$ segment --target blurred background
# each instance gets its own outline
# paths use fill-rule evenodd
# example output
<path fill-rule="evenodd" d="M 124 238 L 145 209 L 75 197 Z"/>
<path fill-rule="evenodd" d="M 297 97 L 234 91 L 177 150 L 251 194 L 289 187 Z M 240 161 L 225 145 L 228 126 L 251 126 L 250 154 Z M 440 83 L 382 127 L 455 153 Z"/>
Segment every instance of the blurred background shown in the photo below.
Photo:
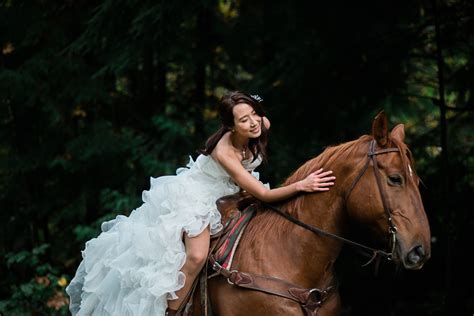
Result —
<path fill-rule="evenodd" d="M 382 109 L 389 115 L 390 128 L 399 123 L 405 123 L 408 144 L 414 154 L 417 170 L 423 182 L 420 188 L 432 231 L 432 257 L 420 271 L 403 271 L 386 262 L 376 274 L 373 265 L 363 268 L 364 258 L 350 250 L 343 250 L 339 262 L 339 277 L 344 315 L 473 315 L 474 309 L 472 252 L 474 163 L 474 2 L 470 0 L 354 1 L 225 0 L 165 1 L 111 0 L 97 1 L 2 0 L 0 4 L 0 315 L 68 315 L 65 289 L 79 263 L 85 241 L 98 235 L 100 222 L 129 212 L 141 204 L 141 191 L 149 189 L 149 178 L 172 173 L 189 159 L 218 126 L 215 109 L 218 99 L 228 90 L 241 89 L 261 96 L 272 124 L 268 163 L 259 167 L 263 181 L 277 187 L 293 170 L 328 146 L 351 140 L 369 132 L 373 116 Z"/>

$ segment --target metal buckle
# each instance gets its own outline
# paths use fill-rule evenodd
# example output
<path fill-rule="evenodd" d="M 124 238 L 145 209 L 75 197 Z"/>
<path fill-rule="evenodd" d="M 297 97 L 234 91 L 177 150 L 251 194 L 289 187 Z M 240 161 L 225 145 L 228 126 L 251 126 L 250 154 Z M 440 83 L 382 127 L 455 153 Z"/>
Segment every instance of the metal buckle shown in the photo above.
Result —
<path fill-rule="evenodd" d="M 398 229 L 397 227 L 393 225 L 394 226 L 390 226 L 389 229 L 389 233 L 392 234 L 396 234 L 398 230 Z"/>
<path fill-rule="evenodd" d="M 325 290 L 321 290 L 317 288 L 312 288 L 314 289 L 310 289 L 309 292 L 308 298 L 309 300 L 311 298 L 311 294 L 315 292 L 318 293 L 317 298 L 316 296 L 317 301 L 315 303 L 316 305 L 321 306 L 324 300 L 327 295 L 327 291 Z"/>
<path fill-rule="evenodd" d="M 231 277 L 233 273 L 238 273 L 238 271 L 236 270 L 233 270 L 229 271 L 229 277 L 227 278 L 227 282 L 231 285 L 235 285 L 235 283 L 230 280 Z"/>
<path fill-rule="evenodd" d="M 220 271 L 222 267 L 217 261 L 215 261 L 212 266 L 213 270 L 216 271 Z"/>

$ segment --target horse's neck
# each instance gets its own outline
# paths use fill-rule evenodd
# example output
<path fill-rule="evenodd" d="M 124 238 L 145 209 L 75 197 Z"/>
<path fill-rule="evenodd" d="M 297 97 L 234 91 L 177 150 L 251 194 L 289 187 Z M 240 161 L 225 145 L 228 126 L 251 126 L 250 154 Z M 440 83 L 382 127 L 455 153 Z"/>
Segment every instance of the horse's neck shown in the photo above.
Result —
<path fill-rule="evenodd" d="M 342 242 L 337 239 L 316 234 L 285 219 L 268 209 L 250 223 L 253 238 L 243 238 L 241 246 L 249 255 L 242 254 L 238 261 L 239 267 L 251 272 L 278 277 L 291 281 L 302 286 L 326 286 L 333 281 L 334 265 L 342 247 Z M 283 205 L 282 209 L 286 211 L 304 223 L 339 236 L 343 235 L 344 224 L 347 219 L 345 212 L 344 201 L 346 191 L 351 184 L 360 168 L 366 153 L 361 150 L 358 153 L 351 152 L 351 160 L 340 157 L 343 162 L 336 165 L 326 167 L 332 169 L 334 174 L 341 175 L 336 181 L 336 186 L 325 192 L 301 195 Z"/>
<path fill-rule="evenodd" d="M 342 175 L 346 175 L 336 180 L 338 185 L 325 192 L 304 195 L 297 197 L 296 203 L 289 201 L 286 205 L 287 209 L 291 209 L 292 215 L 304 223 L 337 236 L 343 236 L 347 219 L 347 215 L 345 209 L 345 196 L 350 185 L 354 179 L 357 172 L 363 160 L 358 163 L 350 163 L 350 171 L 342 163 L 331 167 L 335 174 Z M 293 228 L 294 233 L 287 235 L 292 239 L 292 243 L 297 246 L 293 250 L 294 254 L 289 256 L 289 260 L 292 260 L 293 264 L 299 266 L 300 271 L 304 271 L 305 275 L 315 278 L 314 282 L 320 282 L 332 277 L 335 262 L 340 253 L 343 243 L 339 239 L 327 236 L 323 236 L 306 229 L 301 228 L 294 225 Z M 300 246 L 307 255 L 309 260 L 300 260 L 297 253 Z M 355 157 L 359 156 L 363 159 L 364 153 L 360 153 Z"/>
<path fill-rule="evenodd" d="M 252 255 L 239 261 L 243 266 L 238 268 L 256 273 L 278 277 L 291 281 L 302 286 L 326 286 L 333 280 L 333 266 L 341 248 L 341 243 L 336 240 L 318 235 L 288 221 L 279 215 L 274 214 L 263 214 L 252 223 L 253 229 L 257 230 L 271 222 L 273 226 L 268 230 L 263 229 L 264 233 L 251 241 L 244 239 L 242 245 L 247 251 L 251 251 Z M 301 207 L 294 215 L 302 222 L 332 233 L 339 234 L 342 228 L 339 219 L 342 209 L 334 193 L 327 192 L 323 194 L 311 195 L 300 197 Z M 309 200 L 314 196 L 314 202 Z M 306 206 L 311 204 L 311 209 Z"/>
<path fill-rule="evenodd" d="M 301 197 L 304 201 L 301 202 L 302 207 L 296 210 L 295 216 L 302 222 L 327 232 L 337 235 L 341 235 L 343 230 L 343 201 L 337 196 L 336 192 L 329 191 L 321 194 L 314 194 Z M 304 260 L 300 263 L 302 271 L 310 271 L 310 275 L 314 275 L 318 280 L 325 276 L 332 276 L 334 264 L 341 250 L 342 244 L 339 240 L 330 237 L 319 235 L 306 229 L 295 228 L 295 239 L 300 241 L 305 250 L 305 253 L 309 255 L 310 260 Z"/>

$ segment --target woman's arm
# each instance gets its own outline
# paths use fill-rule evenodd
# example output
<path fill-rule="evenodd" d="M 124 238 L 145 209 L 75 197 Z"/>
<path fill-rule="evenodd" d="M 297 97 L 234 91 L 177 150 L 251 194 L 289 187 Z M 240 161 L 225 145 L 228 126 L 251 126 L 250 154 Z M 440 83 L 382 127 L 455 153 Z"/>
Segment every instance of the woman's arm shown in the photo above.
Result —
<path fill-rule="evenodd" d="M 333 186 L 335 177 L 331 176 L 332 171 L 323 172 L 322 169 L 312 173 L 303 180 L 293 183 L 289 185 L 273 189 L 268 189 L 259 181 L 248 172 L 242 165 L 237 154 L 220 149 L 214 151 L 213 158 L 217 160 L 229 174 L 236 183 L 238 185 L 259 200 L 270 203 L 286 199 L 302 191 L 306 192 L 323 191 L 329 190 L 329 186 Z"/>

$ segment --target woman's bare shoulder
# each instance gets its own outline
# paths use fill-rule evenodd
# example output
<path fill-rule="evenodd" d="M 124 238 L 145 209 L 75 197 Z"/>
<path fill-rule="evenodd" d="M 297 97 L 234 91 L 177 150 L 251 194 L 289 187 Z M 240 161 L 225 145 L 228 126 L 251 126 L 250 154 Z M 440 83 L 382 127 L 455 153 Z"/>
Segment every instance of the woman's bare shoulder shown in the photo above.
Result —
<path fill-rule="evenodd" d="M 232 146 L 230 138 L 230 133 L 232 132 L 228 131 L 230 132 L 225 133 L 218 142 L 215 147 L 211 154 L 211 155 L 215 160 L 219 161 L 223 159 L 230 158 L 232 158 L 235 153 L 233 149 L 232 151 Z"/>

